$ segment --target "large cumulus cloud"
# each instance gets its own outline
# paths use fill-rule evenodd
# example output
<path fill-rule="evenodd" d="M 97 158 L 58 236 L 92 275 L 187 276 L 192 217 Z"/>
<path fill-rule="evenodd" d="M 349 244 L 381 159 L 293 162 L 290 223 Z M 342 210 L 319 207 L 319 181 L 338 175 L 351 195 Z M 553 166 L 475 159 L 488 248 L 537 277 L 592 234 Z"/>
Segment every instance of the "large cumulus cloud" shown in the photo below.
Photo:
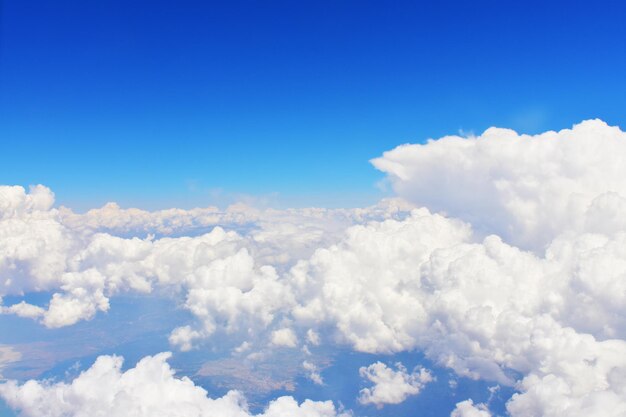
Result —
<path fill-rule="evenodd" d="M 558 132 L 550 131 L 534 136 L 517 134 L 513 129 L 489 128 L 480 136 L 466 138 L 455 136 L 448 136 L 419 145 L 402 145 L 371 161 L 375 167 L 387 173 L 395 191 L 401 196 L 417 204 L 471 222 L 477 230 L 499 235 L 509 242 L 529 248 L 541 249 L 557 235 L 566 230 L 579 230 L 584 227 L 588 208 L 593 200 L 605 193 L 618 193 L 626 196 L 626 165 L 622 162 L 626 151 L 626 134 L 616 127 L 611 127 L 599 120 L 589 120 Z"/>

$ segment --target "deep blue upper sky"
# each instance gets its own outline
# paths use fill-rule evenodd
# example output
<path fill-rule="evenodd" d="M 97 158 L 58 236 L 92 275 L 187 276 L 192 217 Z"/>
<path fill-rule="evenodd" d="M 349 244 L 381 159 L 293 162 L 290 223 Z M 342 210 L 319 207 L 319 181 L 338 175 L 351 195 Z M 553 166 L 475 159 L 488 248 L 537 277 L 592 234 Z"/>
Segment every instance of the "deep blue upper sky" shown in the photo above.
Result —
<path fill-rule="evenodd" d="M 468 1 L 464 2 L 274 1 L 51 1 L 5 0 L 2 9 L 0 68 L 0 183 L 25 185 L 42 182 L 54 189 L 60 203 L 83 209 L 115 199 L 125 205 L 153 207 L 225 204 L 241 194 L 277 198 L 274 204 L 348 206 L 372 203 L 381 194 L 374 185 L 381 177 L 367 161 L 396 145 L 461 131 L 477 133 L 494 124 L 530 133 L 567 127 L 586 118 L 599 117 L 612 124 L 626 126 L 626 6 L 621 2 L 558 2 Z"/>

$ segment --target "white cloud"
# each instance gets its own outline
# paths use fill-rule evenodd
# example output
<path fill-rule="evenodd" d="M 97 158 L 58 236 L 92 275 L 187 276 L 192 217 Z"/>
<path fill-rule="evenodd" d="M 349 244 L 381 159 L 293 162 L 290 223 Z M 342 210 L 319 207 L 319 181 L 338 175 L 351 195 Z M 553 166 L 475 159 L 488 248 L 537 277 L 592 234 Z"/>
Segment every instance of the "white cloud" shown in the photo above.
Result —
<path fill-rule="evenodd" d="M 569 131 L 530 138 L 512 138 L 512 132 L 493 131 L 478 139 L 453 138 L 414 147 L 400 147 L 383 158 L 402 196 L 459 216 L 478 225 L 481 233 L 473 233 L 468 225 L 420 209 L 403 221 L 390 220 L 350 228 L 344 240 L 318 252 L 292 269 L 298 304 L 292 311 L 296 321 L 310 327 L 334 326 L 338 337 L 360 351 L 384 353 L 420 349 L 440 364 L 454 369 L 458 374 L 516 386 L 522 391 L 507 404 L 514 417 L 623 415 L 626 402 L 620 377 L 626 367 L 626 280 L 626 230 L 619 212 L 624 198 L 610 189 L 623 185 L 623 175 L 617 175 L 626 152 L 624 134 L 599 122 L 586 122 Z M 501 174 L 535 207 L 551 206 L 544 212 L 518 210 L 490 188 L 486 192 L 480 187 L 498 182 Z M 545 146 L 553 157 L 551 170 L 558 177 L 519 191 L 534 168 L 530 156 L 537 152 L 541 163 Z M 579 159 L 589 154 L 590 178 L 578 160 L 576 172 L 557 154 L 580 152 Z M 486 175 L 473 175 L 473 169 L 480 170 L 480 158 L 486 158 Z M 536 248 L 535 254 L 512 246 L 512 242 Z M 506 241 L 495 235 L 480 237 L 486 231 L 502 233 Z M 589 142 L 604 149 L 592 153 L 588 148 Z M 464 197 L 481 207 L 464 206 Z M 558 192 L 549 192 L 560 183 L 566 188 Z M 521 157 L 519 166 L 511 163 L 515 154 Z M 581 183 L 580 188 L 568 175 L 572 173 Z M 502 158 L 512 164 L 495 165 Z"/>
<path fill-rule="evenodd" d="M 510 243 L 540 250 L 560 233 L 570 229 L 581 230 L 584 214 L 591 202 L 602 193 L 613 192 L 626 196 L 626 165 L 622 162 L 626 151 L 626 134 L 616 127 L 610 127 L 600 120 L 588 120 L 569 129 L 532 136 L 520 135 L 509 129 L 489 128 L 481 136 L 468 138 L 449 136 L 421 145 L 403 145 L 372 161 L 375 167 L 387 173 L 395 191 L 402 197 L 414 203 L 470 222 L 478 231 L 497 234 Z"/>
<path fill-rule="evenodd" d="M 28 292 L 47 290 L 55 291 L 46 309 L 22 302 L 1 308 L 1 312 L 39 319 L 48 327 L 54 328 L 73 324 L 80 320 L 90 319 L 99 311 L 104 312 L 109 309 L 109 298 L 117 293 L 131 291 L 147 293 L 156 288 L 170 287 L 174 295 L 182 291 L 186 306 L 202 323 L 201 333 L 206 336 L 213 333 L 220 322 L 226 331 L 235 331 L 243 324 L 264 327 L 272 321 L 276 308 L 290 299 L 288 294 L 280 295 L 284 290 L 273 267 L 256 266 L 251 253 L 254 249 L 254 242 L 234 232 L 227 232 L 218 227 L 196 237 L 188 237 L 152 239 L 123 238 L 104 233 L 91 234 L 70 229 L 60 222 L 58 211 L 49 207 L 52 193 L 43 187 L 35 187 L 30 195 L 20 187 L 2 187 L 3 209 L 0 218 L 0 295 L 18 295 Z M 49 199 L 42 198 L 47 193 Z"/>
<path fill-rule="evenodd" d="M 0 219 L 17 217 L 22 214 L 29 214 L 35 212 L 45 212 L 51 209 L 54 202 L 54 196 L 49 189 L 40 185 L 30 187 L 30 192 L 27 194 L 23 187 L 17 186 L 2 186 L 0 189 Z"/>
<path fill-rule="evenodd" d="M 54 197 L 50 190 L 42 186 L 32 187 L 29 194 L 21 187 L 0 186 L 0 296 L 35 291 L 43 291 L 57 288 L 59 283 L 58 277 L 66 270 L 68 253 L 77 243 L 69 231 L 56 220 L 57 211 L 51 208 Z"/>
<path fill-rule="evenodd" d="M 472 400 L 468 400 L 457 403 L 450 417 L 491 417 L 491 413 L 489 412 L 487 408 L 484 404 L 480 404 L 474 405 Z"/>
<path fill-rule="evenodd" d="M 420 280 L 422 264 L 426 263 L 434 249 L 452 247 L 470 240 L 472 229 L 462 223 L 429 213 L 426 209 L 415 210 L 406 221 L 389 220 L 384 222 L 352 227 L 347 231 L 346 238 L 337 245 L 318 250 L 309 260 L 298 263 L 293 269 L 289 280 L 294 287 L 299 303 L 293 310 L 293 315 L 297 322 L 309 326 L 322 326 L 326 323 L 337 328 L 341 339 L 350 343 L 359 351 L 378 353 L 397 352 L 414 348 L 417 343 L 416 336 L 423 330 L 428 313 L 418 294 L 422 293 Z"/>
<path fill-rule="evenodd" d="M 307 373 L 307 377 L 315 383 L 315 384 L 322 385 L 324 384 L 323 379 L 320 374 L 319 370 L 316 365 L 312 363 L 307 361 L 303 361 L 302 366 Z"/>
<path fill-rule="evenodd" d="M 170 287 L 185 298 L 185 305 L 200 321 L 199 328 L 190 329 L 189 334 L 211 335 L 219 326 L 230 333 L 246 326 L 265 327 L 272 322 L 277 309 L 289 304 L 291 299 L 288 288 L 279 280 L 277 269 L 303 256 L 307 257 L 319 246 L 338 239 L 347 225 L 375 218 L 404 217 L 407 205 L 397 200 L 388 200 L 371 208 L 346 210 L 338 209 L 258 210 L 245 206 L 234 206 L 223 212 L 214 208 L 186 210 L 176 209 L 152 212 L 135 209 L 121 209 L 113 203 L 80 216 L 67 209 L 52 209 L 54 197 L 50 189 L 36 185 L 29 194 L 21 187 L 0 187 L 0 295 L 18 295 L 35 291 L 55 291 L 47 307 L 21 303 L 0 307 L 0 312 L 38 319 L 48 327 L 55 328 L 70 325 L 108 310 L 110 297 L 120 292 L 135 291 L 149 293 L 155 288 Z M 143 239 L 118 236 L 139 231 L 150 233 L 192 233 L 192 237 L 155 238 L 150 235 Z M 215 224 L 243 228 L 240 233 L 225 230 Z M 181 342 L 185 349 L 191 348 L 190 344 Z M 172 339 L 175 344 L 180 339 L 173 335 Z"/>
<path fill-rule="evenodd" d="M 166 361 L 171 354 L 163 353 L 143 358 L 135 367 L 122 373 L 122 358 L 114 356 L 100 356 L 91 368 L 83 372 L 70 383 L 54 383 L 31 380 L 21 385 L 12 380 L 0 385 L 0 395 L 12 409 L 19 410 L 25 417 L 92 417 L 96 416 L 119 417 L 251 417 L 245 398 L 238 391 L 230 391 L 225 396 L 213 399 L 207 396 L 207 392 L 185 377 L 177 378 Z M 281 397 L 269 403 L 264 412 L 255 416 L 260 417 L 300 416 L 305 417 L 348 417 L 347 413 L 339 413 L 331 401 L 326 402 L 306 400 L 300 404 L 291 397 Z"/>
<path fill-rule="evenodd" d="M 403 218 L 413 206 L 399 199 L 386 199 L 371 207 L 350 209 L 307 208 L 278 210 L 274 209 L 259 209 L 243 204 L 233 204 L 224 211 L 215 207 L 197 208 L 189 210 L 173 209 L 161 210 L 152 212 L 134 208 L 123 209 L 114 203 L 109 203 L 101 208 L 91 210 L 83 214 L 77 214 L 64 207 L 58 209 L 57 217 L 64 226 L 81 235 L 90 235 L 101 232 L 117 236 L 148 236 L 152 234 L 162 236 L 178 236 L 182 235 L 195 236 L 207 233 L 217 226 L 230 230 L 236 231 L 248 239 L 248 248 L 256 259 L 263 263 L 282 265 L 310 255 L 317 247 L 330 244 L 350 225 L 391 218 Z"/>
<path fill-rule="evenodd" d="M 44 315 L 45 311 L 43 308 L 21 301 L 20 303 L 14 304 L 9 307 L 4 307 L 0 304 L 0 312 L 7 314 L 13 314 L 19 317 L 35 319 L 40 317 Z"/>
<path fill-rule="evenodd" d="M 512 247 L 493 235 L 475 243 L 466 225 L 420 210 L 404 221 L 390 221 L 352 227 L 343 242 L 327 249 L 320 249 L 309 261 L 300 263 L 293 271 L 293 281 L 299 284 L 298 305 L 293 311 L 294 318 L 304 326 L 335 327 L 338 337 L 361 351 L 377 353 L 422 350 L 432 359 L 464 376 L 492 380 L 507 385 L 515 385 L 517 373 L 525 376 L 518 386 L 522 392 L 511 400 L 509 407 L 513 416 L 605 415 L 604 407 L 592 398 L 605 397 L 613 402 L 610 410 L 621 410 L 626 401 L 618 377 L 626 368 L 626 341 L 607 339 L 607 335 L 624 337 L 624 301 L 620 277 L 623 258 L 617 247 L 626 249 L 626 235 L 617 233 L 614 238 L 585 234 L 555 241 L 544 258 Z M 561 386 L 558 396 L 548 384 Z M 555 407 L 568 413 L 557 413 Z"/>
<path fill-rule="evenodd" d="M 271 340 L 272 344 L 276 346 L 287 347 L 292 347 L 290 348 L 296 347 L 298 342 L 297 337 L 293 330 L 289 328 L 284 328 L 273 331 L 271 335 Z"/>
<path fill-rule="evenodd" d="M 423 368 L 415 369 L 410 374 L 401 363 L 395 363 L 395 370 L 381 362 L 377 362 L 366 367 L 361 367 L 358 372 L 362 378 L 365 378 L 374 384 L 371 388 L 365 388 L 360 391 L 359 402 L 363 404 L 372 404 L 379 407 L 388 404 L 398 404 L 404 401 L 410 396 L 419 394 L 425 385 L 433 380 L 431 373 L 427 370 Z"/>
<path fill-rule="evenodd" d="M 171 345 L 179 348 L 183 352 L 191 350 L 194 346 L 194 342 L 206 336 L 201 332 L 194 330 L 188 325 L 176 328 L 172 331 L 168 339 Z"/>

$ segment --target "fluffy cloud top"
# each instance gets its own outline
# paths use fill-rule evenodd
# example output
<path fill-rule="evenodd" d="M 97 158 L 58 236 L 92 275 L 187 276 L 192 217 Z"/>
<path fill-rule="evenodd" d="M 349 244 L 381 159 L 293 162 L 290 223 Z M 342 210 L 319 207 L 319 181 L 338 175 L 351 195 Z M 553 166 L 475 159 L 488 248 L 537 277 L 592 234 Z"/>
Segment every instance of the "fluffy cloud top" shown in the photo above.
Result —
<path fill-rule="evenodd" d="M 403 402 L 407 397 L 418 394 L 427 383 L 431 382 L 433 378 L 429 371 L 423 368 L 414 370 L 410 374 L 407 370 L 401 363 L 396 363 L 395 368 L 388 367 L 381 362 L 377 362 L 366 367 L 359 368 L 359 374 L 374 384 L 371 388 L 365 388 L 360 391 L 359 402 L 363 404 L 373 404 L 380 407 L 386 404 L 397 404 Z"/>
<path fill-rule="evenodd" d="M 58 288 L 59 278 L 67 268 L 67 253 L 80 246 L 69 231 L 56 220 L 57 211 L 51 208 L 55 197 L 50 190 L 42 186 L 32 187 L 29 194 L 21 187 L 0 186 L 0 296 L 35 291 L 42 291 Z"/>
<path fill-rule="evenodd" d="M 590 120 L 558 132 L 552 131 L 533 136 L 520 135 L 510 129 L 490 128 L 478 137 L 449 136 L 420 145 L 403 145 L 372 161 L 375 167 L 387 173 L 395 191 L 401 196 L 417 204 L 468 221 L 479 231 L 498 234 L 506 241 L 529 248 L 541 249 L 560 233 L 568 229 L 581 230 L 584 226 L 587 209 L 594 199 L 606 193 L 626 194 L 626 165 L 622 162 L 626 151 L 626 134 L 616 127 L 611 127 L 599 120 Z"/>
<path fill-rule="evenodd" d="M 122 358 L 114 356 L 102 356 L 87 370 L 82 373 L 70 383 L 50 383 L 31 380 L 21 385 L 12 380 L 0 385 L 0 396 L 13 408 L 18 410 L 26 417 L 162 417 L 252 417 L 245 399 L 238 391 L 231 391 L 222 397 L 213 399 L 207 396 L 207 392 L 187 378 L 177 378 L 166 361 L 170 353 L 162 353 L 155 356 L 142 358 L 135 367 L 122 373 Z M 346 413 L 338 412 L 331 401 L 322 402 L 306 400 L 300 404 L 291 397 L 281 397 L 269 403 L 263 413 L 254 415 L 258 417 L 349 417 Z"/>
<path fill-rule="evenodd" d="M 467 400 L 457 404 L 456 407 L 451 414 L 450 417 L 491 417 L 491 414 L 488 410 L 484 404 L 474 405 L 472 400 Z"/>

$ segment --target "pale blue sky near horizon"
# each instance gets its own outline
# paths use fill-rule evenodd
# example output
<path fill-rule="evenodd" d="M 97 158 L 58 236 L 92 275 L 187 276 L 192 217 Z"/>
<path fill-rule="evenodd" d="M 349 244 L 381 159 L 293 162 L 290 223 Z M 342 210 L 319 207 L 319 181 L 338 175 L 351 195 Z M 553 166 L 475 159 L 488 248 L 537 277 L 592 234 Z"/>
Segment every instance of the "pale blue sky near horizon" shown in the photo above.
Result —
<path fill-rule="evenodd" d="M 2 12 L 0 59 L 0 183 L 26 185 L 41 183 L 53 188 L 58 203 L 82 210 L 116 200 L 122 205 L 152 208 L 224 205 L 240 200 L 276 206 L 361 206 L 375 203 L 385 193 L 377 185 L 383 177 L 367 161 L 398 145 L 460 132 L 481 132 L 493 124 L 527 133 L 566 128 L 587 118 L 601 118 L 611 124 L 625 126 L 626 90 L 626 27 L 623 23 L 626 7 L 622 2 L 458 2 L 245 1 L 225 2 L 166 1 L 108 2 L 4 0 Z"/>

